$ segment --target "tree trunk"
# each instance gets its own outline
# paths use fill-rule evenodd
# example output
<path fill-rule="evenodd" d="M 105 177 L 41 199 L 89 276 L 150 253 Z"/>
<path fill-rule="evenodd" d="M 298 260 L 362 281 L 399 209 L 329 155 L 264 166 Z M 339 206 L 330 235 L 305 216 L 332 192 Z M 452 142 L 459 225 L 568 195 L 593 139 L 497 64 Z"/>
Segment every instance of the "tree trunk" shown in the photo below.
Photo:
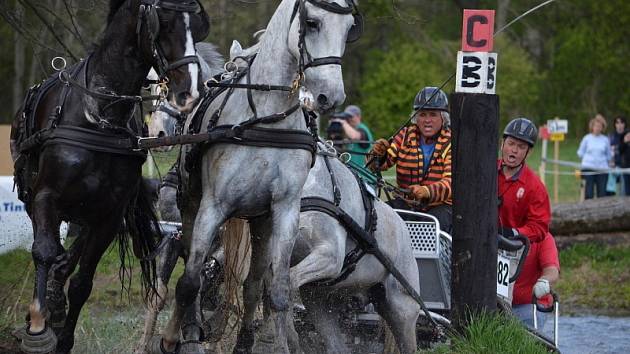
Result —
<path fill-rule="evenodd" d="M 630 230 L 630 197 L 604 197 L 606 198 L 590 199 L 581 203 L 569 204 L 559 204 L 554 207 L 552 213 L 552 221 L 550 226 L 550 230 L 553 235 L 568 235 L 588 233 L 594 233 L 624 231 Z"/>
<path fill-rule="evenodd" d="M 23 83 L 25 68 L 25 53 L 24 39 L 16 30 L 14 33 L 14 69 L 13 88 L 12 111 L 14 114 L 20 108 L 24 94 L 23 89 Z M 16 2 L 15 10 L 18 21 L 22 20 L 24 12 L 23 6 L 18 2 Z"/>

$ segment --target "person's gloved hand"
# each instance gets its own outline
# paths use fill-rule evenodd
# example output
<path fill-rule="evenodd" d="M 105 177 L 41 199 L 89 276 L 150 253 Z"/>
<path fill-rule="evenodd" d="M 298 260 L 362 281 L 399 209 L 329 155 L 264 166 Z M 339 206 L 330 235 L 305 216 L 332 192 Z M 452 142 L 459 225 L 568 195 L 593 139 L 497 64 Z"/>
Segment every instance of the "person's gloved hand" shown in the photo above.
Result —
<path fill-rule="evenodd" d="M 370 154 L 374 155 L 378 157 L 381 157 L 385 155 L 390 145 L 388 141 L 385 139 L 380 138 L 376 141 L 370 152 Z"/>
<path fill-rule="evenodd" d="M 431 196 L 430 195 L 429 189 L 425 186 L 417 185 L 413 185 L 409 186 L 410 193 L 413 197 L 414 199 L 419 200 L 427 199 Z"/>
<path fill-rule="evenodd" d="M 533 288 L 533 292 L 535 296 L 539 299 L 546 295 L 550 293 L 551 289 L 550 290 L 550 285 L 548 280 L 543 278 L 539 278 Z"/>

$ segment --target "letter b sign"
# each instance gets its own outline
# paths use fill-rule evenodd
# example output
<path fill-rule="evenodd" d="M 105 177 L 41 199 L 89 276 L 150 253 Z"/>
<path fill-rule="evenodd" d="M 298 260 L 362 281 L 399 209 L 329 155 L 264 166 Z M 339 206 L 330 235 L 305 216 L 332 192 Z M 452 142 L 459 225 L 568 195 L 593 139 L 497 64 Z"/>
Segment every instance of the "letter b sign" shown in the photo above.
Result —
<path fill-rule="evenodd" d="M 457 58 L 456 87 L 455 92 L 495 94 L 496 89 L 496 72 L 497 54 L 485 52 L 465 52 L 459 51 Z"/>

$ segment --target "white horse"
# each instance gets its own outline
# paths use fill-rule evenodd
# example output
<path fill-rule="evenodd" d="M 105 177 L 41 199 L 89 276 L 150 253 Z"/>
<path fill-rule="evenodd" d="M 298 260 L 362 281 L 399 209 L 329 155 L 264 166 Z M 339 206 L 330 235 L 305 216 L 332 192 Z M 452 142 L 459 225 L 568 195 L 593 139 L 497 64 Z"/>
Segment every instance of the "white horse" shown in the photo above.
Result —
<path fill-rule="evenodd" d="M 255 264 L 270 264 L 270 268 L 255 270 L 261 272 L 269 270 L 270 280 L 266 289 L 277 340 L 283 353 L 288 353 L 286 328 L 290 303 L 289 260 L 297 233 L 300 205 L 300 194 L 312 163 L 312 152 L 301 148 L 271 147 L 276 141 L 269 139 L 270 147 L 242 145 L 242 138 L 232 136 L 227 143 L 217 143 L 203 149 L 201 158 L 197 165 L 198 175 L 186 173 L 184 161 L 180 167 L 183 177 L 186 200 L 183 204 L 182 217 L 184 234 L 192 234 L 185 271 L 177 283 L 175 308 L 162 337 L 160 348 L 169 351 L 177 350 L 182 325 L 186 324 L 183 319 L 186 311 L 199 312 L 197 297 L 203 263 L 220 227 L 228 218 L 237 217 L 250 219 L 254 234 L 266 234 L 265 238 L 252 238 L 252 257 Z M 353 2 L 342 4 L 325 0 L 284 0 L 278 7 L 261 39 L 258 53 L 248 69 L 248 73 L 238 83 L 268 84 L 306 88 L 314 98 L 308 105 L 321 113 L 329 111 L 344 101 L 345 97 L 340 59 L 344 52 L 346 41 L 355 21 Z M 200 131 L 213 130 L 214 123 L 220 126 L 261 122 L 267 128 L 307 133 L 307 124 L 301 111 L 297 108 L 299 98 L 282 91 L 261 92 L 237 89 L 225 92 L 210 104 L 203 118 Z M 179 351 L 202 352 L 198 339 L 186 339 L 179 346 Z M 272 120 L 254 120 L 262 117 L 278 117 Z M 189 118 L 184 131 L 192 124 Z M 243 130 L 234 128 L 234 134 Z M 267 233 L 257 231 L 269 228 Z"/>

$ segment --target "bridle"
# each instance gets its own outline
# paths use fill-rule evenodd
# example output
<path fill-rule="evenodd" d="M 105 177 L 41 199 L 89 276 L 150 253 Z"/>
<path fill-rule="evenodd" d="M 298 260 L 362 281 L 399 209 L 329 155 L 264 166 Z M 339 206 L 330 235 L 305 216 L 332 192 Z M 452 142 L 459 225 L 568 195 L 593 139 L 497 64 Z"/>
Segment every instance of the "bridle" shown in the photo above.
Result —
<path fill-rule="evenodd" d="M 359 39 L 363 31 L 363 17 L 359 12 L 354 0 L 347 0 L 349 5 L 345 7 L 333 2 L 328 2 L 320 0 L 296 0 L 296 1 L 290 21 L 291 24 L 298 13 L 299 15 L 299 35 L 298 46 L 299 50 L 298 71 L 298 80 L 303 81 L 305 70 L 311 67 L 330 65 L 342 65 L 342 58 L 338 56 L 329 56 L 317 58 L 313 58 L 307 48 L 305 38 L 307 27 L 307 17 L 306 1 L 321 9 L 337 14 L 347 15 L 352 13 L 354 22 L 347 35 L 346 42 L 351 43 Z"/>
<path fill-rule="evenodd" d="M 141 0 L 138 13 L 136 32 L 138 39 L 138 46 L 141 42 L 141 30 L 144 23 L 149 37 L 151 55 L 155 63 L 155 68 L 161 82 L 165 80 L 169 71 L 173 70 L 185 65 L 193 63 L 200 66 L 197 55 L 186 55 L 170 63 L 165 56 L 162 48 L 159 43 L 160 20 L 157 9 L 162 9 L 180 12 L 188 12 L 196 14 L 202 12 L 202 7 L 197 0 L 188 1 L 180 3 L 167 0 Z"/>
<path fill-rule="evenodd" d="M 363 20 L 354 0 L 346 0 L 349 5 L 345 6 L 321 0 L 296 0 L 290 20 L 289 29 L 298 14 L 299 36 L 298 42 L 299 54 L 297 75 L 290 86 L 253 83 L 250 82 L 251 67 L 256 56 L 238 57 L 248 63 L 247 68 L 241 70 L 233 61 L 226 64 L 226 78 L 214 78 L 204 82 L 208 89 L 191 120 L 187 134 L 171 137 L 143 138 L 138 141 L 139 147 L 144 148 L 185 144 L 226 142 L 244 145 L 290 149 L 306 149 L 314 155 L 316 150 L 317 132 L 316 114 L 308 110 L 302 96 L 310 94 L 303 85 L 306 68 L 328 65 L 341 65 L 341 56 L 332 56 L 313 58 L 306 47 L 307 15 L 306 2 L 326 11 L 343 15 L 353 15 L 354 23 L 346 37 L 346 42 L 354 42 L 360 38 L 363 28 Z M 284 111 L 265 116 L 258 116 L 251 91 L 288 91 L 290 97 L 299 91 L 298 102 Z M 234 125 L 217 125 L 224 108 L 235 89 L 247 89 L 247 100 L 253 117 Z M 280 122 L 300 109 L 305 120 L 309 133 L 298 129 L 287 129 L 265 128 L 258 126 Z M 222 102 L 207 121 L 207 132 L 201 132 L 201 127 L 206 111 L 214 100 L 223 93 Z M 188 160 L 195 161 L 194 156 L 186 161 L 186 169 L 191 170 Z M 246 78 L 246 83 L 238 83 L 241 78 Z M 196 155 L 197 151 L 188 155 Z"/>

